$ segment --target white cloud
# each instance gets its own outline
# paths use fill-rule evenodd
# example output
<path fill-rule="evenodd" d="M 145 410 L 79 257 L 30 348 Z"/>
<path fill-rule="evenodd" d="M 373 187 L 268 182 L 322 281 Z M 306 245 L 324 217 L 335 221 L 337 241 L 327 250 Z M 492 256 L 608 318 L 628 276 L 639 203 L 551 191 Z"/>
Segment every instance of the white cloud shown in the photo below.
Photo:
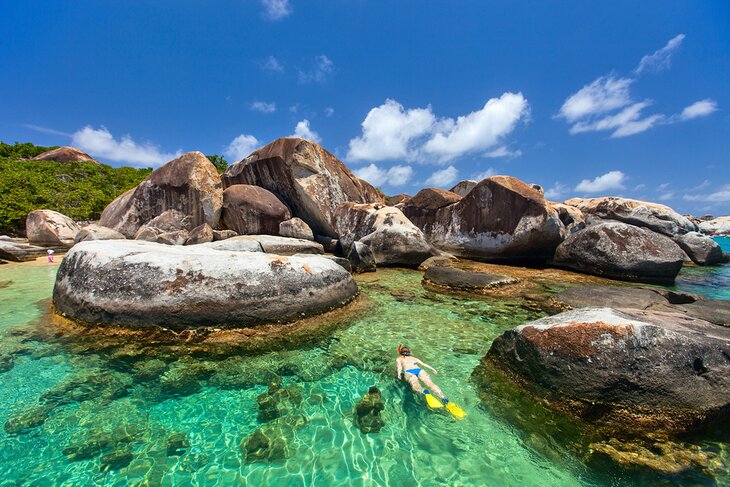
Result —
<path fill-rule="evenodd" d="M 659 185 L 658 185 L 656 189 L 658 191 L 664 191 L 669 188 L 670 184 L 671 183 L 663 183 Z"/>
<path fill-rule="evenodd" d="M 331 107 L 327 107 L 324 109 L 324 113 L 326 117 L 330 117 L 335 114 L 335 109 Z"/>
<path fill-rule="evenodd" d="M 272 113 L 276 111 L 276 106 L 275 102 L 268 103 L 261 101 L 253 101 L 250 106 L 251 110 L 260 112 L 265 113 Z"/>
<path fill-rule="evenodd" d="M 628 122 L 618 128 L 611 136 L 613 138 L 625 137 L 643 132 L 651 128 L 666 118 L 662 115 L 653 115 L 642 119 Z"/>
<path fill-rule="evenodd" d="M 42 133 L 59 136 L 72 137 L 72 134 L 56 130 L 56 129 L 40 126 L 32 124 L 23 124 L 22 126 L 28 129 L 36 131 Z"/>
<path fill-rule="evenodd" d="M 274 56 L 268 56 L 268 58 L 261 64 L 261 68 L 266 71 L 279 72 L 283 72 L 284 68 L 283 64 Z"/>
<path fill-rule="evenodd" d="M 705 99 L 694 103 L 684 108 L 680 115 L 680 120 L 689 120 L 694 118 L 706 116 L 711 114 L 717 110 L 717 103 L 711 99 Z"/>
<path fill-rule="evenodd" d="M 157 166 L 167 162 L 181 155 L 181 151 L 170 153 L 161 152 L 159 148 L 150 142 L 137 143 L 128 135 L 124 135 L 117 141 L 105 126 L 95 130 L 92 126 L 87 126 L 72 134 L 72 145 L 97 158 L 110 161 L 122 162 L 141 167 Z"/>
<path fill-rule="evenodd" d="M 554 185 L 550 188 L 546 189 L 544 194 L 545 198 L 553 200 L 563 199 L 561 198 L 566 195 L 570 191 L 570 187 L 557 181 L 556 181 Z"/>
<path fill-rule="evenodd" d="M 695 201 L 717 203 L 721 203 L 730 202 L 730 185 L 722 185 L 720 189 L 714 192 L 707 194 L 696 195 L 686 194 L 683 197 L 684 200 L 689 201 Z"/>
<path fill-rule="evenodd" d="M 413 177 L 413 170 L 411 166 L 404 166 L 400 165 L 394 166 L 386 170 L 378 167 L 374 163 L 354 171 L 355 175 L 375 186 L 380 186 L 384 185 L 393 186 L 403 186 Z"/>
<path fill-rule="evenodd" d="M 489 177 L 493 176 L 497 174 L 497 171 L 492 167 L 490 167 L 485 170 L 481 172 L 474 175 L 472 179 L 478 182 Z"/>
<path fill-rule="evenodd" d="M 673 199 L 675 197 L 675 193 L 670 191 L 671 192 L 666 192 L 658 196 L 657 199 L 660 201 L 664 201 Z"/>
<path fill-rule="evenodd" d="M 292 8 L 288 0 L 260 0 L 263 7 L 263 16 L 270 20 L 279 20 L 286 17 L 292 13 Z"/>
<path fill-rule="evenodd" d="M 496 144 L 505 136 L 510 133 L 521 118 L 529 113 L 527 101 L 521 93 L 504 93 L 501 97 L 488 100 L 482 109 L 463 116 L 459 116 L 455 121 L 448 119 L 442 120 L 437 126 L 436 132 L 422 149 L 427 153 L 435 155 L 441 161 L 448 161 L 468 153 L 476 151 L 483 151 Z"/>
<path fill-rule="evenodd" d="M 296 125 L 294 134 L 291 136 L 309 140 L 318 143 L 322 141 L 319 135 L 311 129 L 309 120 L 304 119 L 299 122 Z"/>
<path fill-rule="evenodd" d="M 485 157 L 492 158 L 499 158 L 503 157 L 510 158 L 520 157 L 522 155 L 522 151 L 518 150 L 511 151 L 507 146 L 501 146 L 497 148 L 484 154 Z"/>
<path fill-rule="evenodd" d="M 518 121 L 529 114 L 528 103 L 522 94 L 504 93 L 501 97 L 488 100 L 482 109 L 454 119 L 450 118 L 437 119 L 430 106 L 424 108 L 406 109 L 397 101 L 389 99 L 383 104 L 370 110 L 362 124 L 362 135 L 350 140 L 347 159 L 353 161 L 363 160 L 378 161 L 393 159 L 413 160 L 420 158 L 446 162 L 469 153 L 488 150 L 513 130 Z M 501 147 L 486 155 L 491 157 L 518 156 L 520 151 L 511 152 L 506 147 Z"/>
<path fill-rule="evenodd" d="M 631 101 L 629 93 L 629 87 L 634 80 L 626 78 L 616 78 L 611 75 L 596 79 L 591 84 L 586 85 L 577 92 L 568 97 L 560 109 L 559 115 L 572 123 L 580 119 L 614 110 L 628 105 Z"/>
<path fill-rule="evenodd" d="M 323 84 L 334 70 L 334 65 L 332 61 L 328 56 L 322 54 L 315 57 L 307 70 L 299 70 L 298 75 L 298 79 L 299 83 L 303 84 L 315 82 Z"/>
<path fill-rule="evenodd" d="M 259 147 L 260 145 L 259 141 L 252 135 L 241 134 L 232 140 L 228 147 L 224 150 L 224 154 L 228 159 L 230 161 L 238 161 L 244 158 Z"/>
<path fill-rule="evenodd" d="M 451 187 L 458 179 L 458 170 L 453 166 L 448 166 L 447 168 L 440 170 L 435 171 L 425 182 L 428 185 L 439 187 Z"/>
<path fill-rule="evenodd" d="M 425 135 L 431 131 L 436 119 L 430 107 L 405 110 L 401 104 L 389 98 L 385 103 L 370 110 L 362 124 L 362 135 L 350 140 L 348 153 L 346 158 L 351 161 L 359 161 L 363 160 L 378 161 L 393 159 L 405 159 L 410 160 L 416 158 L 416 150 L 410 146 L 413 141 Z"/>
<path fill-rule="evenodd" d="M 607 116 L 596 120 L 582 121 L 576 123 L 570 128 L 570 133 L 573 134 L 591 131 L 615 130 L 611 137 L 620 137 L 635 134 L 647 130 L 663 117 L 655 115 L 641 119 L 641 111 L 651 104 L 647 99 L 646 101 L 635 103 L 625 108 L 616 114 Z"/>
<path fill-rule="evenodd" d="M 678 48 L 685 37 L 685 34 L 679 34 L 668 42 L 664 47 L 656 51 L 652 54 L 643 56 L 638 66 L 635 70 L 635 74 L 640 74 L 645 71 L 649 71 L 658 72 L 670 67 L 671 63 L 671 57 L 674 51 Z"/>
<path fill-rule="evenodd" d="M 640 184 L 639 184 L 634 187 L 634 191 L 638 191 L 646 188 L 646 184 L 642 183 Z"/>
<path fill-rule="evenodd" d="M 610 190 L 617 190 L 624 189 L 623 183 L 625 179 L 625 175 L 620 171 L 611 171 L 603 175 L 599 176 L 592 180 L 583 180 L 575 187 L 575 191 L 583 193 L 598 193 Z"/>

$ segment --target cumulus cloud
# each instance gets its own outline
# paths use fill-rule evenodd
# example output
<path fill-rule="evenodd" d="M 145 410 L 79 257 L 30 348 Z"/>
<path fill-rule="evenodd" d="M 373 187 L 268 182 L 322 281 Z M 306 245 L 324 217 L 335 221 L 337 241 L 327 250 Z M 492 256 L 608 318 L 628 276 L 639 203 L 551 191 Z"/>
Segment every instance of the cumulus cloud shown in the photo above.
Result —
<path fill-rule="evenodd" d="M 656 51 L 652 54 L 643 56 L 638 66 L 635 70 L 635 74 L 640 74 L 645 71 L 659 72 L 670 67 L 671 63 L 671 57 L 674 51 L 678 48 L 685 37 L 685 34 L 680 34 L 668 41 L 668 42 L 664 47 Z"/>
<path fill-rule="evenodd" d="M 297 137 L 319 143 L 321 139 L 318 134 L 311 129 L 309 120 L 304 119 L 299 122 L 296 125 L 294 134 L 291 136 Z"/>
<path fill-rule="evenodd" d="M 485 170 L 479 173 L 474 174 L 472 178 L 474 180 L 479 182 L 480 181 L 487 178 L 492 176 L 497 175 L 497 171 L 494 168 L 490 167 Z"/>
<path fill-rule="evenodd" d="M 289 16 L 292 12 L 292 8 L 288 0 L 261 0 L 261 4 L 263 8 L 263 17 L 270 20 L 279 20 Z"/>
<path fill-rule="evenodd" d="M 298 79 L 299 83 L 304 84 L 316 82 L 317 83 L 324 83 L 334 70 L 334 65 L 332 60 L 327 56 L 322 54 L 315 57 L 311 62 L 309 67 L 298 72 Z"/>
<path fill-rule="evenodd" d="M 395 187 L 407 184 L 411 179 L 413 175 L 413 170 L 411 166 L 398 165 L 387 169 L 381 168 L 374 164 L 367 165 L 354 171 L 355 175 L 373 185 L 378 186 L 386 185 Z"/>
<path fill-rule="evenodd" d="M 396 159 L 414 160 L 418 158 L 446 162 L 469 153 L 482 152 L 496 145 L 513 130 L 518 121 L 529 114 L 528 103 L 521 93 L 504 93 L 501 97 L 489 99 L 481 109 L 459 117 L 437 119 L 430 106 L 423 108 L 406 109 L 397 101 L 389 99 L 383 104 L 370 110 L 362 124 L 362 135 L 350 140 L 347 159 L 352 161 L 365 160 L 377 161 Z M 519 152 L 511 152 L 505 147 L 494 150 L 492 157 L 514 156 Z"/>
<path fill-rule="evenodd" d="M 688 120 L 709 115 L 717 110 L 717 103 L 710 98 L 698 101 L 684 108 L 680 115 L 681 120 Z"/>
<path fill-rule="evenodd" d="M 405 109 L 401 104 L 389 98 L 385 103 L 370 110 L 362 124 L 362 135 L 349 141 L 349 150 L 346 158 L 351 161 L 359 161 L 363 160 L 378 161 L 393 159 L 415 159 L 417 152 L 412 146 L 412 142 L 430 132 L 435 123 L 436 119 L 430 108 Z"/>
<path fill-rule="evenodd" d="M 448 166 L 447 168 L 435 171 L 425 182 L 426 184 L 431 186 L 444 188 L 445 187 L 451 187 L 458 179 L 458 170 L 453 166 Z"/>
<path fill-rule="evenodd" d="M 580 119 L 624 107 L 631 102 L 629 87 L 634 80 L 626 78 L 616 78 L 612 76 L 600 77 L 567 98 L 560 110 L 559 115 L 572 123 Z"/>
<path fill-rule="evenodd" d="M 169 153 L 163 152 L 155 145 L 149 142 L 138 143 L 133 140 L 130 135 L 123 135 L 118 140 L 104 127 L 97 129 L 87 126 L 71 134 L 72 145 L 95 157 L 103 160 L 126 163 L 139 167 L 158 166 L 180 156 L 182 152 Z"/>
<path fill-rule="evenodd" d="M 274 56 L 268 56 L 266 60 L 261 63 L 261 69 L 266 71 L 277 72 L 283 72 L 284 68 L 283 64 Z"/>
<path fill-rule="evenodd" d="M 269 103 L 261 101 L 253 101 L 250 106 L 251 110 L 260 112 L 265 113 L 274 113 L 276 110 L 276 104 L 273 102 Z"/>
<path fill-rule="evenodd" d="M 619 190 L 624 189 L 625 174 L 620 171 L 611 171 L 592 180 L 584 179 L 575 187 L 575 191 L 583 193 L 598 193 L 610 190 Z"/>
<path fill-rule="evenodd" d="M 260 145 L 259 141 L 253 135 L 241 134 L 232 140 L 231 142 L 224 151 L 224 155 L 231 161 L 238 161 L 244 158 L 259 147 Z"/>
<path fill-rule="evenodd" d="M 545 190 L 544 194 L 545 198 L 552 200 L 557 200 L 561 199 L 565 196 L 570 192 L 571 188 L 566 185 L 556 181 L 553 186 Z"/>
<path fill-rule="evenodd" d="M 436 132 L 426 143 L 423 148 L 426 153 L 435 155 L 440 161 L 448 161 L 465 154 L 477 151 L 483 151 L 495 145 L 506 135 L 512 132 L 518 121 L 529 112 L 527 101 L 521 93 L 504 93 L 501 97 L 489 99 L 482 109 L 463 116 L 459 116 L 455 121 L 448 119 L 443 120 L 438 124 Z"/>

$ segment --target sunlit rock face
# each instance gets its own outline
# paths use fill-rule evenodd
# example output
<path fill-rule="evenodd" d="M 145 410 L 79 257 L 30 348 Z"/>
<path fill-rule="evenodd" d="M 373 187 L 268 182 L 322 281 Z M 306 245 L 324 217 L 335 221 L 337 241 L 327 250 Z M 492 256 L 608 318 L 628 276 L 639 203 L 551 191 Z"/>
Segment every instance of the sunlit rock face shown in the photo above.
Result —
<path fill-rule="evenodd" d="M 60 245 L 69 246 L 73 245 L 76 234 L 80 231 L 80 227 L 70 218 L 58 212 L 46 209 L 31 211 L 26 218 L 26 232 L 29 243 L 43 245 Z"/>
<path fill-rule="evenodd" d="M 259 186 L 275 194 L 291 209 L 293 216 L 299 217 L 309 225 L 315 234 L 337 237 L 334 221 L 334 214 L 338 205 L 345 202 L 364 203 L 383 203 L 384 198 L 381 192 L 351 173 L 344 164 L 318 144 L 307 140 L 287 137 L 278 139 L 251 154 L 241 161 L 230 166 L 221 177 L 226 188 L 236 184 L 245 184 Z"/>
<path fill-rule="evenodd" d="M 495 339 L 481 366 L 493 365 L 526 384 L 533 392 L 548 398 L 553 405 L 597 424 L 620 426 L 622 432 L 662 430 L 668 432 L 689 431 L 709 422 L 726 420 L 730 410 L 730 329 L 679 314 L 635 309 L 581 308 L 524 324 L 506 332 Z"/>
<path fill-rule="evenodd" d="M 414 222 L 421 229 L 432 244 L 457 256 L 485 260 L 527 260 L 544 261 L 552 257 L 554 250 L 564 237 L 565 229 L 558 214 L 538 191 L 516 178 L 505 176 L 494 176 L 481 181 L 462 198 L 455 202 L 438 207 L 451 199 L 456 200 L 459 196 L 449 192 L 437 193 L 431 192 L 430 197 L 423 199 L 424 204 L 418 206 L 411 201 L 405 213 L 414 215 Z"/>
<path fill-rule="evenodd" d="M 133 240 L 84 241 L 73 247 L 64 259 L 58 271 L 53 297 L 56 313 L 83 324 L 141 327 L 160 327 L 176 329 L 203 327 L 240 327 L 291 320 L 325 311 L 345 304 L 357 294 L 357 286 L 350 273 L 331 260 L 313 255 L 290 257 L 247 251 L 218 250 L 207 244 L 182 247 Z"/>
<path fill-rule="evenodd" d="M 218 228 L 223 200 L 223 191 L 220 178 L 214 165 L 201 152 L 191 152 L 183 155 L 152 172 L 147 178 L 134 188 L 126 192 L 110 203 L 103 212 L 99 223 L 120 232 L 129 238 L 133 238 L 140 228 L 154 218 L 169 210 L 176 210 L 190 217 L 191 229 L 207 222 L 212 228 Z"/>

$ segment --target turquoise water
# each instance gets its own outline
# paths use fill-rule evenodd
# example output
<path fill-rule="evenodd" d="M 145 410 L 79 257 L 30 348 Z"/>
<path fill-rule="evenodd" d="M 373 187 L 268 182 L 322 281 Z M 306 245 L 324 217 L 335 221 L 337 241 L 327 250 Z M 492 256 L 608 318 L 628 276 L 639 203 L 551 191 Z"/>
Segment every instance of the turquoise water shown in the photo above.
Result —
<path fill-rule="evenodd" d="M 684 268 L 676 281 L 676 287 L 681 290 L 693 293 L 704 295 L 710 298 L 719 299 L 730 300 L 730 265 L 702 267 L 697 266 Z M 713 239 L 720 245 L 724 252 L 730 253 L 730 237 L 721 236 Z"/>
<path fill-rule="evenodd" d="M 522 430 L 484 408 L 469 377 L 494 338 L 508 328 L 540 316 L 513 303 L 431 293 L 420 286 L 420 272 L 389 269 L 358 277 L 361 290 L 370 302 L 366 309 L 325 340 L 305 349 L 248 356 L 175 346 L 144 347 L 122 341 L 105 343 L 58 337 L 48 323 L 46 312 L 57 266 L 37 263 L 0 266 L 0 367 L 0 425 L 0 485 L 365 485 L 476 485 L 507 486 L 638 485 L 630 472 L 591 469 L 560 444 L 534 449 L 535 432 Z M 399 342 L 408 342 L 416 355 L 439 370 L 436 382 L 469 413 L 464 421 L 431 411 L 394 379 L 395 350 Z M 365 435 L 353 424 L 354 406 L 373 384 L 383 392 L 382 431 Z M 274 412 L 260 408 L 256 399 L 278 382 L 288 399 L 278 402 Z M 248 438 L 268 438 L 273 448 L 256 449 Z M 701 485 L 716 485 L 712 477 L 699 477 Z"/>

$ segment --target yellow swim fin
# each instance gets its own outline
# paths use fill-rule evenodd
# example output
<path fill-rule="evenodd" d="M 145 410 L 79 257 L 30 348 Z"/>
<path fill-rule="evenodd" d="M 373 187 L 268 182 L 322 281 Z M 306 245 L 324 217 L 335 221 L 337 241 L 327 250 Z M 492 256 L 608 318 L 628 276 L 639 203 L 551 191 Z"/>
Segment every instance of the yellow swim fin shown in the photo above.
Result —
<path fill-rule="evenodd" d="M 445 407 L 455 418 L 459 420 L 463 419 L 467 415 L 466 412 L 453 402 L 448 402 Z"/>
<path fill-rule="evenodd" d="M 438 398 L 434 397 L 431 393 L 427 392 L 424 393 L 428 406 L 434 409 L 444 407 L 443 403 Z"/>

